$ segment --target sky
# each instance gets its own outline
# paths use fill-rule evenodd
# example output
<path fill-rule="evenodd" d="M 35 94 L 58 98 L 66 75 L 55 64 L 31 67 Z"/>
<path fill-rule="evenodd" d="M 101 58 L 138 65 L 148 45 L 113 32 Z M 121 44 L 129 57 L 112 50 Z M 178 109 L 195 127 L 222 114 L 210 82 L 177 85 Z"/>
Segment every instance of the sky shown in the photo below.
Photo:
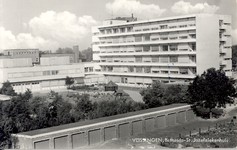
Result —
<path fill-rule="evenodd" d="M 59 48 L 69 47 L 71 48 L 76 45 L 79 45 L 79 49 L 82 50 L 91 47 L 92 40 L 91 27 L 101 25 L 104 20 L 114 18 L 119 16 L 122 17 L 128 17 L 132 14 L 140 20 L 145 20 L 166 17 L 200 13 L 231 15 L 232 17 L 232 43 L 237 45 L 237 0 L 0 0 L 0 53 L 5 49 L 28 48 L 37 48 L 41 50 L 48 50 L 55 51 Z"/>

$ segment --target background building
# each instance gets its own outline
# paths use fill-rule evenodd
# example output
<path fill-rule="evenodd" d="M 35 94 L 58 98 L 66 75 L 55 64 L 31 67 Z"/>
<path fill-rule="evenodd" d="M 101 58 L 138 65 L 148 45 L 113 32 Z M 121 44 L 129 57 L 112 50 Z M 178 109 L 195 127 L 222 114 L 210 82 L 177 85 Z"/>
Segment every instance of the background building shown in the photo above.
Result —
<path fill-rule="evenodd" d="M 6 49 L 8 50 L 4 50 L 4 56 L 9 56 L 11 58 L 32 58 L 32 63 L 37 63 L 35 64 L 39 63 L 39 49 Z"/>
<path fill-rule="evenodd" d="M 108 22 L 101 26 L 92 27 L 93 57 L 94 62 L 101 68 L 96 70 L 105 76 L 106 82 L 113 81 L 119 85 L 140 86 L 152 84 L 152 81 L 157 80 L 166 83 L 180 81 L 185 81 L 192 80 L 197 74 L 201 74 L 207 69 L 213 67 L 217 69 L 221 68 L 225 71 L 227 76 L 232 76 L 231 47 L 231 16 L 223 15 L 215 15 L 200 14 L 196 15 L 191 15 L 159 19 L 140 21 L 128 22 L 125 20 L 115 24 L 108 24 Z"/>
<path fill-rule="evenodd" d="M 27 55 L 23 58 L 4 58 L 0 59 L 0 84 L 1 84 L 8 80 L 12 85 L 15 91 L 19 93 L 20 92 L 24 92 L 27 88 L 34 92 L 36 91 L 49 90 L 59 89 L 66 88 L 65 81 L 66 76 L 73 77 L 75 81 L 75 83 L 83 81 L 84 77 L 84 65 L 81 63 L 72 63 L 70 60 L 70 55 L 65 55 L 51 54 L 46 57 L 40 57 L 40 64 L 34 65 L 32 64 L 33 60 L 31 56 Z M 13 49 L 12 53 L 17 53 L 19 56 L 19 50 L 14 51 Z M 74 55 L 73 57 L 74 61 L 75 59 Z"/>

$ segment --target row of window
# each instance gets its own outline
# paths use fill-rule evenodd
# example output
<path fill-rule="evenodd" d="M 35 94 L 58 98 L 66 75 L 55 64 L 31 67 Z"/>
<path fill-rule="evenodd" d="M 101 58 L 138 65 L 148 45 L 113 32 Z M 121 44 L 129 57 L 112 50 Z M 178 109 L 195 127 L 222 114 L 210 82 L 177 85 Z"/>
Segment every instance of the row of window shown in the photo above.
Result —
<path fill-rule="evenodd" d="M 191 26 L 195 26 L 195 18 L 192 18 L 188 19 L 177 19 L 164 21 L 160 21 L 145 23 L 132 25 L 128 27 L 122 26 L 118 28 L 109 28 L 109 27 L 106 29 L 100 29 L 100 32 L 102 34 L 110 34 L 130 32 L 137 31 L 137 32 L 142 30 L 145 31 L 151 30 L 166 29 L 171 28 L 169 29 L 176 28 L 181 28 Z M 174 25 L 170 24 L 169 26 L 165 24 L 172 23 L 176 23 L 178 22 L 185 22 L 184 24 L 176 25 Z M 189 21 L 192 21 L 192 23 L 187 22 Z M 94 33 L 96 35 L 100 33 L 98 33 Z M 139 29 L 140 28 L 142 29 Z"/>
<path fill-rule="evenodd" d="M 30 84 L 35 85 L 39 85 L 39 82 L 34 82 L 30 83 L 26 83 L 16 84 L 12 84 L 12 86 L 25 86 L 23 85 L 29 86 Z"/>
<path fill-rule="evenodd" d="M 189 30 L 187 31 L 182 31 L 176 32 L 178 31 L 173 32 L 157 33 L 150 34 L 136 35 L 133 36 L 131 35 L 124 36 L 114 37 L 100 38 L 100 42 L 95 42 L 92 44 L 101 44 L 122 43 L 137 42 L 148 41 L 165 40 L 171 39 L 169 40 L 176 39 L 187 39 L 191 38 L 195 39 L 196 37 L 196 35 L 195 30 Z"/>
<path fill-rule="evenodd" d="M 100 51 L 93 51 L 94 54 L 103 53 L 118 53 L 135 52 L 149 52 L 168 51 L 188 51 L 188 50 L 192 51 L 196 51 L 196 44 L 194 43 L 192 44 L 183 44 L 177 45 L 179 44 L 163 45 L 155 45 L 149 46 L 151 45 L 138 46 L 134 46 L 112 47 L 104 47 L 100 48 Z"/>
<path fill-rule="evenodd" d="M 12 73 L 8 73 L 8 78 L 15 78 L 30 77 L 45 76 L 54 75 L 58 75 L 58 74 L 60 75 L 74 73 L 82 73 L 81 69 L 72 69 L 68 70 L 51 70 L 45 71 L 29 72 L 24 72 Z"/>
<path fill-rule="evenodd" d="M 196 68 L 178 68 L 174 70 L 165 69 L 159 70 L 153 68 L 148 66 L 144 67 L 136 67 L 132 66 L 124 67 L 120 67 L 106 66 L 108 67 L 102 66 L 102 71 L 105 72 L 110 72 L 127 73 L 147 73 L 164 74 L 196 74 Z"/>
<path fill-rule="evenodd" d="M 13 52 L 16 54 L 37 54 L 39 52 L 36 51 L 32 51 L 34 52 Z"/>
<path fill-rule="evenodd" d="M 137 63 L 148 62 L 152 62 L 169 63 L 185 63 L 196 62 L 196 56 L 155 56 L 149 57 L 143 56 L 138 56 L 136 57 L 121 57 L 112 58 L 114 57 L 101 58 L 101 62 L 116 62 L 131 63 L 135 62 Z"/>

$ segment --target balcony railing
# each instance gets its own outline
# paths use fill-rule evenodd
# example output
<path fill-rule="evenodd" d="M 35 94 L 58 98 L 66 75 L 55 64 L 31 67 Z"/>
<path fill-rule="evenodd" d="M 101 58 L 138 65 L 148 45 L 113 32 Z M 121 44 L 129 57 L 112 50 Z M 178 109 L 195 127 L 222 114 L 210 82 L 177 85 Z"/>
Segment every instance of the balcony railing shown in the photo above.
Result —
<path fill-rule="evenodd" d="M 165 23 L 168 25 L 164 25 L 160 26 L 160 24 L 152 25 L 141 26 L 131 29 L 130 29 L 123 31 L 120 30 L 115 33 L 111 31 L 107 30 L 106 34 L 105 32 L 100 32 L 99 35 L 103 35 L 116 34 L 123 33 L 138 32 L 154 30 L 158 30 L 171 29 L 184 28 L 196 26 L 196 25 L 195 21 L 187 21 L 184 23 L 177 22 L 175 23 Z M 225 26 L 227 25 L 223 25 L 219 28 L 226 28 Z M 98 35 L 98 34 L 99 33 L 95 34 Z M 126 31 L 128 32 L 125 32 Z"/>

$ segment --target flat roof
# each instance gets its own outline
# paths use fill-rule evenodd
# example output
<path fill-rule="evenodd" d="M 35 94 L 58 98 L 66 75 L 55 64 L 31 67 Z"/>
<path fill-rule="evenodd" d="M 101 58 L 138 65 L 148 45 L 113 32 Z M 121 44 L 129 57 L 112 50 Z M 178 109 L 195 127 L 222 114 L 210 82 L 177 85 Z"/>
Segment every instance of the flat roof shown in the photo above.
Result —
<path fill-rule="evenodd" d="M 3 51 L 15 50 L 40 50 L 38 49 L 6 49 Z"/>
<path fill-rule="evenodd" d="M 123 114 L 115 115 L 107 117 L 104 117 L 96 119 L 91 120 L 81 121 L 74 123 L 57 126 L 41 129 L 34 130 L 26 132 L 18 133 L 17 135 L 35 136 L 37 135 L 46 134 L 50 134 L 50 132 L 60 132 L 60 130 L 64 130 L 72 128 L 80 127 L 83 126 L 90 125 L 98 123 L 101 123 L 105 121 L 111 121 L 113 120 L 125 118 L 148 113 L 165 110 L 166 109 L 170 109 L 183 106 L 189 106 L 188 104 L 184 103 L 178 103 L 180 104 L 175 104 L 159 107 L 150 109 L 140 110 L 142 111 L 131 112 Z"/>
<path fill-rule="evenodd" d="M 101 28 L 114 27 L 119 26 L 123 26 L 137 24 L 150 22 L 163 21 L 177 19 L 188 18 L 192 17 L 196 17 L 197 14 L 190 14 L 188 15 L 176 16 L 163 18 L 151 19 L 143 20 L 139 21 L 129 22 L 118 24 L 106 25 L 96 26 L 94 27 Z"/>

